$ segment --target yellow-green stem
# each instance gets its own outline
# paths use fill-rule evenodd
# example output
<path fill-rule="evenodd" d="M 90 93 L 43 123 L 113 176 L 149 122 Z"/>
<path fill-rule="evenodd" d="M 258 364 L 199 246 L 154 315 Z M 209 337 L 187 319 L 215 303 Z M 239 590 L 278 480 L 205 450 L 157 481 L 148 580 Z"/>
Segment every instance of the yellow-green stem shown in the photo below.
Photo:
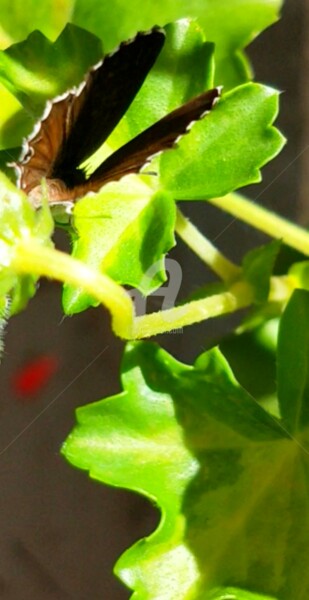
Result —
<path fill-rule="evenodd" d="M 64 253 L 52 248 L 40 245 L 34 239 L 28 239 L 20 242 L 15 246 L 11 264 L 12 268 L 18 273 L 32 274 L 59 280 L 81 288 L 109 309 L 111 313 L 113 328 L 116 334 L 126 339 L 132 339 L 132 328 L 134 317 L 134 307 L 130 297 L 123 288 L 107 276 L 96 272 L 80 261 Z"/>
<path fill-rule="evenodd" d="M 229 291 L 211 296 L 207 298 L 187 303 L 185 305 L 135 318 L 134 337 L 137 339 L 166 332 L 199 322 L 209 318 L 229 313 L 250 305 L 253 299 L 253 292 L 251 286 L 243 281 L 233 285 Z"/>
<path fill-rule="evenodd" d="M 227 292 L 220 293 L 200 300 L 189 302 L 184 305 L 170 309 L 135 318 L 134 334 L 134 338 L 138 339 L 151 336 L 181 328 L 185 326 L 200 322 L 207 319 L 233 312 L 251 305 L 254 299 L 254 293 L 253 289 L 247 282 L 239 281 L 232 285 Z M 293 276 L 284 276 L 282 277 L 271 277 L 270 287 L 269 301 L 286 303 L 297 283 Z"/>
<path fill-rule="evenodd" d="M 199 322 L 206 319 L 229 313 L 251 305 L 254 298 L 254 293 L 252 288 L 247 282 L 239 281 L 231 285 L 228 291 L 199 300 L 190 302 L 185 305 L 139 317 L 134 317 L 134 308 L 131 298 L 124 289 L 107 276 L 96 272 L 80 261 L 64 253 L 49 247 L 40 245 L 33 239 L 19 241 L 14 248 L 14 252 L 11 256 L 11 267 L 19 274 L 31 274 L 59 280 L 84 289 L 111 311 L 113 330 L 118 336 L 125 339 L 138 339 L 155 335 L 166 332 Z M 289 276 L 271 278 L 269 301 L 286 302 L 297 282 L 293 277 Z"/>
<path fill-rule="evenodd" d="M 176 231 L 177 233 L 188 246 L 194 252 L 198 255 L 200 259 L 204 262 L 225 282 L 233 281 L 240 274 L 240 268 L 227 258 L 206 238 L 200 232 L 179 210 L 177 210 Z"/>
<path fill-rule="evenodd" d="M 281 239 L 288 245 L 309 256 L 309 233 L 305 230 L 274 213 L 235 193 L 231 193 L 223 197 L 210 199 L 209 202 L 232 215 L 236 218 L 249 224 L 272 237 L 277 239 Z"/>

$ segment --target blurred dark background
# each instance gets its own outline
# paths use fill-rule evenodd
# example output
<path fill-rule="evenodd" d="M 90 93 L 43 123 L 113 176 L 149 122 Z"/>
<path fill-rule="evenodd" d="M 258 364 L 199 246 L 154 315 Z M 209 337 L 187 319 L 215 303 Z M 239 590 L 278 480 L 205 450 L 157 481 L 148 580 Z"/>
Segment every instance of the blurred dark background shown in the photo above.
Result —
<path fill-rule="evenodd" d="M 123 344 L 111 335 L 108 315 L 100 309 L 90 310 L 72 318 L 62 318 L 60 285 L 42 280 L 39 291 L 25 312 L 12 319 L 5 334 L 5 349 L 0 372 L 1 399 L 0 496 L 0 597 L 6 600 L 87 600 L 124 600 L 131 595 L 112 575 L 112 569 L 117 557 L 136 540 L 152 531 L 159 519 L 159 513 L 140 497 L 125 491 L 105 487 L 89 479 L 88 475 L 69 466 L 60 455 L 59 448 L 74 424 L 74 411 L 76 407 L 119 391 L 118 373 Z M 249 53 L 254 65 L 257 80 L 273 85 L 282 91 L 279 125 L 289 142 L 279 157 L 265 169 L 263 183 L 247 190 L 248 196 L 297 222 L 307 223 L 309 219 L 307 198 L 308 132 L 308 109 L 309 83 L 308 72 L 309 48 L 307 39 L 309 6 L 307 0 L 286 0 L 282 20 L 267 31 L 250 46 Z M 181 207 L 219 247 L 237 262 L 249 248 L 265 241 L 265 236 L 215 209 L 198 203 Z M 205 323 L 158 339 L 170 352 L 183 361 L 191 361 L 231 326 L 229 318 L 218 322 Z M 41 393 L 27 395 L 16 388 L 16 382 L 26 363 L 39 357 L 51 357 L 56 372 Z M 205 269 L 181 244 L 171 255 L 183 265 L 183 289 L 185 294 L 205 281 Z M 58 244 L 65 245 L 64 235 L 58 235 Z"/>

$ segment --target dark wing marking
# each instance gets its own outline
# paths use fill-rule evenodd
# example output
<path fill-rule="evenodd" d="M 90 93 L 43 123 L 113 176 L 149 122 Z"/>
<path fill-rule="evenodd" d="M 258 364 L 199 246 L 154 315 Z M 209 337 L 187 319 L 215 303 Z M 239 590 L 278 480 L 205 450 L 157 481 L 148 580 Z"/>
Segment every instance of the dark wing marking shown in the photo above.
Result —
<path fill-rule="evenodd" d="M 162 48 L 166 37 L 162 29 L 155 28 L 147 33 L 138 33 L 134 40 L 122 43 L 116 51 L 106 56 L 102 62 L 92 68 L 89 72 L 82 90 L 76 96 L 72 105 L 71 126 L 68 136 L 64 139 L 61 149 L 54 166 L 53 177 L 62 179 L 62 172 L 69 172 L 72 168 L 76 168 L 99 148 L 109 136 L 127 110 L 139 90 Z"/>
<path fill-rule="evenodd" d="M 212 108 L 220 96 L 220 88 L 215 88 L 201 94 L 170 113 L 144 131 L 111 155 L 99 166 L 85 183 L 72 190 L 74 199 L 83 195 L 88 191 L 97 191 L 103 185 L 109 181 L 115 181 L 130 173 L 138 173 L 151 159 L 155 155 L 167 149 L 174 147 L 180 137 L 188 131 L 193 123 L 206 115 Z"/>
<path fill-rule="evenodd" d="M 15 165 L 19 178 L 19 186 L 27 193 L 40 184 L 43 177 L 51 179 L 60 179 L 69 187 L 84 180 L 83 173 L 76 168 L 97 149 L 108 137 L 130 105 L 155 61 L 165 41 L 164 31 L 158 28 L 154 28 L 148 32 L 140 33 L 131 41 L 122 43 L 116 51 L 104 57 L 102 61 L 91 68 L 85 79 L 78 88 L 71 91 L 48 102 L 41 120 L 37 124 L 32 134 L 25 142 L 21 158 Z"/>

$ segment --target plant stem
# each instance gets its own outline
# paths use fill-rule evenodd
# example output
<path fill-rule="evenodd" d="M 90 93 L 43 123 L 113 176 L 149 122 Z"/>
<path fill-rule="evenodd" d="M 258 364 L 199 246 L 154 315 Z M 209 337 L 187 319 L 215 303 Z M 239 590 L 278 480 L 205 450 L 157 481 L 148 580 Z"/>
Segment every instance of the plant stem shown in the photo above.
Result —
<path fill-rule="evenodd" d="M 225 283 L 234 280 L 240 273 L 240 268 L 228 259 L 206 238 L 200 232 L 178 209 L 177 212 L 176 227 L 176 231 L 179 236 L 190 248 L 194 252 L 198 255 L 200 259 L 208 265 Z"/>
<path fill-rule="evenodd" d="M 236 218 L 249 224 L 272 237 L 278 239 L 282 239 L 284 243 L 309 256 L 309 232 L 274 213 L 260 206 L 240 195 L 235 193 L 231 193 L 223 197 L 210 199 L 209 202 L 232 215 Z"/>
<path fill-rule="evenodd" d="M 131 298 L 123 288 L 106 275 L 97 273 L 82 262 L 63 252 L 38 244 L 36 240 L 29 238 L 15 245 L 11 256 L 10 267 L 18 274 L 31 274 L 59 280 L 84 289 L 88 293 L 109 309 L 112 316 L 112 323 L 114 332 L 123 339 L 139 339 L 163 333 L 202 321 L 206 319 L 230 313 L 251 305 L 254 299 L 254 293 L 251 285 L 244 281 L 239 281 L 231 285 L 228 291 L 166 310 L 139 317 L 134 317 L 134 307 Z M 285 302 L 297 284 L 297 280 L 291 276 L 271 278 L 269 301 Z"/>
<path fill-rule="evenodd" d="M 21 240 L 15 247 L 11 264 L 12 268 L 18 273 L 32 274 L 62 281 L 82 288 L 108 308 L 112 316 L 113 329 L 116 334 L 126 339 L 132 338 L 132 327 L 134 316 L 134 306 L 130 297 L 123 288 L 106 275 L 97 273 L 82 262 L 62 252 L 52 248 L 40 245 L 33 239 Z"/>
<path fill-rule="evenodd" d="M 134 337 L 136 339 L 147 337 L 170 331 L 208 319 L 230 313 L 249 306 L 254 302 L 254 292 L 252 287 L 246 281 L 238 281 L 230 287 L 228 291 L 199 300 L 190 302 L 180 306 L 135 318 Z M 292 276 L 276 276 L 271 278 L 270 285 L 269 302 L 275 302 L 286 303 L 297 284 L 297 280 Z"/>
<path fill-rule="evenodd" d="M 201 300 L 193 301 L 181 306 L 135 318 L 134 337 L 137 339 L 166 332 L 199 322 L 209 318 L 229 313 L 250 305 L 253 299 L 253 291 L 251 286 L 245 282 L 237 282 L 229 291 L 211 296 Z"/>

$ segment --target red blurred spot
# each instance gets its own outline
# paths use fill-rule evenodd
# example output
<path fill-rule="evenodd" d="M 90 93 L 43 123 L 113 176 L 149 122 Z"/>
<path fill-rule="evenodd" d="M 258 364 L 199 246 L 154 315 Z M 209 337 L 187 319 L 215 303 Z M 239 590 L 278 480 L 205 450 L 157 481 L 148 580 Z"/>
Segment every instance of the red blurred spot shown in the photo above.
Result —
<path fill-rule="evenodd" d="M 58 360 L 55 356 L 49 355 L 43 355 L 27 363 L 21 368 L 15 372 L 12 378 L 12 386 L 16 394 L 27 399 L 32 396 L 38 394 L 47 384 L 58 368 Z"/>

